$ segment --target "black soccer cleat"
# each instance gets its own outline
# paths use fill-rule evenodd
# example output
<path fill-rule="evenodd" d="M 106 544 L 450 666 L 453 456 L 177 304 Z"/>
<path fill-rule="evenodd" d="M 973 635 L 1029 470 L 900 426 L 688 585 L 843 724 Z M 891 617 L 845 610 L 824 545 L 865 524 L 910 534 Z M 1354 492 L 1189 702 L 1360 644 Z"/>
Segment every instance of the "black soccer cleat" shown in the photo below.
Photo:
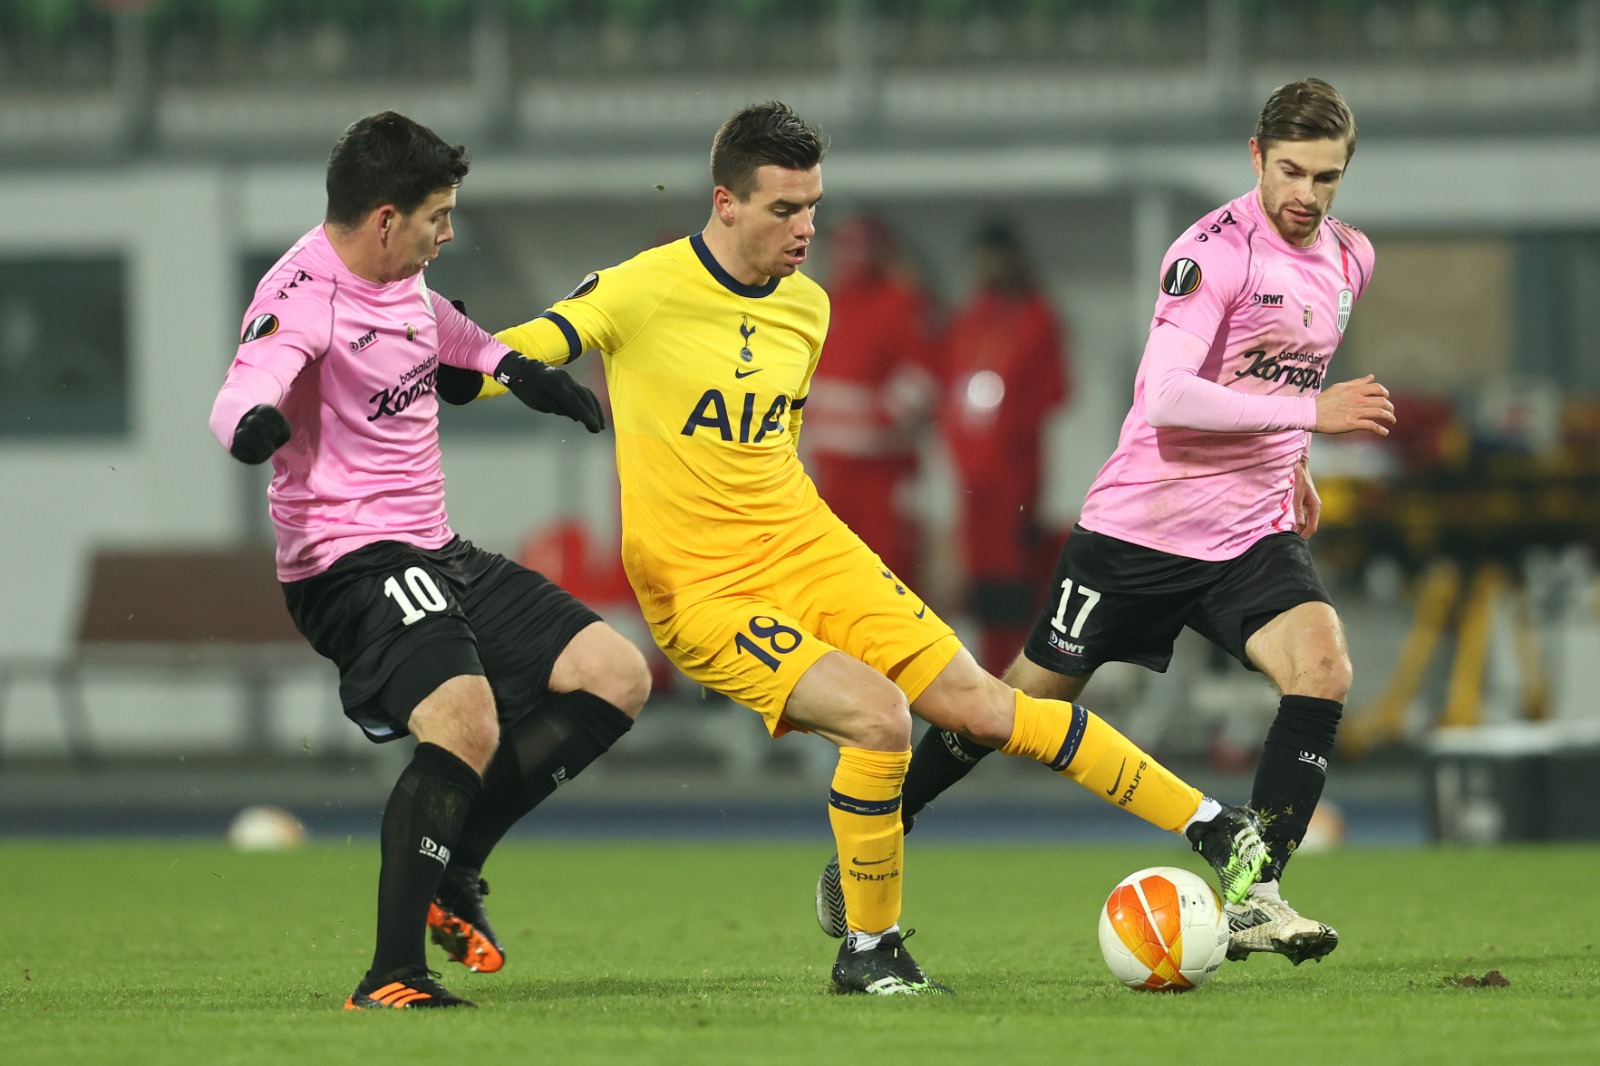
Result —
<path fill-rule="evenodd" d="M 1268 858 L 1268 851 L 1261 834 L 1262 827 L 1258 815 L 1247 807 L 1235 807 L 1220 803 L 1221 812 L 1208 822 L 1192 824 L 1184 832 L 1195 850 L 1210 864 L 1217 874 L 1224 898 L 1229 903 L 1239 903 L 1250 891 Z"/>
<path fill-rule="evenodd" d="M 504 953 L 489 923 L 483 901 L 489 890 L 478 869 L 450 865 L 441 879 L 436 897 L 429 909 L 427 923 L 432 940 L 446 951 L 451 961 L 463 964 L 475 972 L 494 973 L 504 965 Z"/>
<path fill-rule="evenodd" d="M 827 936 L 837 939 L 845 937 L 848 932 L 845 903 L 841 880 L 841 871 L 836 853 L 825 866 L 819 877 L 816 888 L 816 915 L 819 926 Z"/>
<path fill-rule="evenodd" d="M 423 967 L 408 967 L 377 978 L 368 973 L 343 1005 L 345 1010 L 475 1007 L 475 1003 L 453 994 L 438 983 L 436 973 Z"/>
<path fill-rule="evenodd" d="M 841 994 L 895 995 L 954 995 L 953 990 L 927 976 L 904 947 L 904 940 L 912 936 L 915 930 L 907 930 L 904 934 L 893 932 L 883 935 L 876 947 L 862 951 L 852 951 L 848 939 L 841 947 L 831 975 L 834 992 Z"/>

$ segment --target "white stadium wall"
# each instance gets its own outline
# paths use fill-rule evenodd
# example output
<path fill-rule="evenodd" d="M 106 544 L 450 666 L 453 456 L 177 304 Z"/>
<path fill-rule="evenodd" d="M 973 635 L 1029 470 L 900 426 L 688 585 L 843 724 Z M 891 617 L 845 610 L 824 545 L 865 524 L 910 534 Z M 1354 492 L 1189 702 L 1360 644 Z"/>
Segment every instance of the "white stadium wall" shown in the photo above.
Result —
<path fill-rule="evenodd" d="M 0 234 L 0 256 L 84 252 L 126 256 L 131 409 L 129 434 L 123 440 L 0 439 L 0 503 L 4 516 L 0 572 L 0 657 L 60 655 L 70 648 L 88 557 L 104 545 L 226 544 L 261 531 L 261 474 L 234 464 L 209 435 L 206 416 L 238 335 L 242 257 L 276 254 L 321 216 L 321 161 L 303 166 L 161 165 L 54 171 L 0 170 L 0 202 L 11 206 Z M 1149 312 L 1149 285 L 1166 244 L 1200 212 L 1249 188 L 1252 177 L 1244 141 L 1224 145 L 855 152 L 829 161 L 822 227 L 850 207 L 870 203 L 888 218 L 948 299 L 965 291 L 964 244 L 975 225 L 999 213 L 1020 224 L 1073 332 L 1078 401 L 1057 420 L 1050 476 L 1055 521 L 1066 520 L 1116 436 Z M 670 156 L 581 159 L 481 157 L 463 189 L 460 239 L 443 254 L 469 280 L 475 238 L 512 248 L 513 276 L 466 281 L 473 314 L 492 328 L 536 313 L 590 269 L 615 262 L 663 236 L 698 229 L 706 213 L 705 159 L 699 150 Z M 1600 144 L 1591 139 L 1362 143 L 1336 213 L 1371 231 L 1448 234 L 1600 228 Z M 607 436 L 501 432 L 447 438 L 446 463 L 453 523 L 486 546 L 512 550 L 531 529 L 565 514 L 614 530 L 615 490 Z M 0 744 L 50 747 L 60 742 L 47 686 L 23 686 L 10 694 Z M 150 697 L 151 717 L 174 721 L 184 697 L 163 690 Z M 937 519 L 942 509 L 935 482 L 928 507 Z"/>

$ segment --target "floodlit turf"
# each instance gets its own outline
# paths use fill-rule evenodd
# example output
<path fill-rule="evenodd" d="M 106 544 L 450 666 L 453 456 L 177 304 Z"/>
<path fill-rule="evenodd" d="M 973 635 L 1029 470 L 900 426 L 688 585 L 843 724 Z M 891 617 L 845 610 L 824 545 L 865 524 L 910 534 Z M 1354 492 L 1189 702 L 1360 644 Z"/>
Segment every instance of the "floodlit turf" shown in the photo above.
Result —
<path fill-rule="evenodd" d="M 1600 1059 L 1600 930 L 1593 917 L 1600 847 L 1354 850 L 1296 859 L 1288 895 L 1302 910 L 1336 924 L 1344 940 L 1329 960 L 1296 968 L 1276 956 L 1227 965 L 1203 990 L 1180 996 L 1127 992 L 1106 974 L 1096 944 L 1097 906 L 1120 877 L 1147 864 L 1197 864 L 1180 847 L 912 846 L 906 922 L 920 930 L 910 945 L 927 970 L 960 991 L 959 999 L 877 1000 L 824 994 L 835 945 L 815 929 L 810 892 L 825 850 L 788 844 L 509 844 L 490 867 L 491 909 L 509 957 L 500 975 L 471 975 L 433 955 L 448 987 L 481 1003 L 478 1011 L 349 1014 L 338 1009 L 369 960 L 376 843 L 360 840 L 283 854 L 243 855 L 195 842 L 0 842 L 8 936 L 0 957 L 0 1063 L 226 1063 L 561 1063 L 875 1063 L 1312 1064 L 1595 1062 Z M 1499 970 L 1510 987 L 1463 987 L 1459 979 Z"/>

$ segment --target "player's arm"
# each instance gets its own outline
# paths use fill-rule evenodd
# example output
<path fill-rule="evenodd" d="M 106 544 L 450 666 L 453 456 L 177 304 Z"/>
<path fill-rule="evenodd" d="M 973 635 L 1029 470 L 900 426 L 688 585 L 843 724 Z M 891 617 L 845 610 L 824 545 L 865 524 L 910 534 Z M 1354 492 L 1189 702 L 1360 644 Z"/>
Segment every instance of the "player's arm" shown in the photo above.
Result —
<path fill-rule="evenodd" d="M 1292 429 L 1312 430 L 1317 425 L 1317 397 L 1311 396 L 1254 395 L 1240 392 L 1198 376 L 1210 348 L 1209 342 L 1173 323 L 1158 319 L 1151 329 L 1143 357 L 1144 361 L 1146 416 L 1153 427 L 1222 432 L 1258 432 Z"/>
<path fill-rule="evenodd" d="M 465 316 L 461 301 L 451 301 L 450 309 L 437 308 L 441 342 L 441 360 L 435 386 L 441 400 L 458 405 L 510 391 L 533 410 L 563 415 L 581 423 L 593 433 L 604 428 L 604 418 L 594 393 L 551 364 L 568 362 L 567 344 L 558 327 L 551 326 L 561 340 L 560 348 L 532 328 L 541 318 L 492 337 Z"/>
<path fill-rule="evenodd" d="M 808 396 L 799 396 L 792 402 L 789 409 L 788 428 L 793 446 L 798 451 L 800 434 L 803 418 L 803 409 L 807 402 Z"/>
<path fill-rule="evenodd" d="M 291 426 L 279 408 L 287 389 L 270 373 L 247 364 L 236 363 L 230 370 L 214 402 L 209 422 L 212 432 L 233 457 L 249 465 L 256 465 L 265 461 L 291 437 Z"/>
<path fill-rule="evenodd" d="M 800 434 L 803 420 L 803 409 L 806 405 L 813 379 L 823 353 L 824 345 L 831 319 L 831 306 L 824 291 L 817 287 L 816 291 L 820 299 L 820 309 L 814 343 L 806 370 L 789 409 L 788 426 L 791 444 L 798 454 Z"/>
<path fill-rule="evenodd" d="M 462 405 L 477 400 L 497 397 L 510 391 L 506 385 L 496 380 L 497 358 L 495 367 L 482 370 L 441 362 L 437 380 L 437 392 L 442 401 L 455 405 Z M 570 360 L 566 344 L 558 328 L 551 325 L 554 335 L 535 327 L 547 320 L 542 316 L 521 325 L 501 331 L 493 337 L 502 354 L 508 349 L 551 365 L 563 365 Z M 451 300 L 451 304 L 459 311 L 465 311 L 461 301 Z"/>
<path fill-rule="evenodd" d="M 331 328 L 331 312 L 307 299 L 285 309 L 284 316 L 293 315 L 294 325 L 284 326 L 276 313 L 253 316 L 241 337 L 240 347 L 213 404 L 209 422 L 212 433 L 234 458 L 249 465 L 261 464 L 290 439 L 293 429 L 280 408 L 295 378 L 326 345 L 326 330 Z"/>
<path fill-rule="evenodd" d="M 813 377 L 820 359 L 821 351 L 820 346 L 813 353 L 795 398 L 790 404 L 788 416 L 788 428 L 792 445 L 798 453 L 800 435 L 803 419 L 803 409 L 807 402 Z"/>

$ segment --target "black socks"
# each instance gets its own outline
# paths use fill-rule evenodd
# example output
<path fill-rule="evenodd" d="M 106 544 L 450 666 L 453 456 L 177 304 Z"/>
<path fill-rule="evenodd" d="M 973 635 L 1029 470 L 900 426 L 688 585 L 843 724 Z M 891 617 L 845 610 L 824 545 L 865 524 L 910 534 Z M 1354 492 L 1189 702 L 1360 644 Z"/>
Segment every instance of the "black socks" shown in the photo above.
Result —
<path fill-rule="evenodd" d="M 458 838 L 454 861 L 462 866 L 481 869 L 490 852 L 513 824 L 597 759 L 631 728 L 634 720 L 601 697 L 584 691 L 545 695 L 530 713 L 502 733 L 501 743 L 485 775 L 484 790 L 470 812 Z"/>
<path fill-rule="evenodd" d="M 384 976 L 404 967 L 426 965 L 424 935 L 427 912 L 470 807 L 482 789 L 482 781 L 474 769 L 447 749 L 428 743 L 418 743 L 412 760 L 398 779 L 385 808 L 380 837 L 382 860 L 379 882 L 377 920 L 378 934 L 371 975 Z"/>
<path fill-rule="evenodd" d="M 938 727 L 930 727 L 916 745 L 903 787 L 902 800 L 902 819 L 905 831 L 909 833 L 916 815 L 944 791 L 964 778 L 980 760 L 995 750 Z"/>
<path fill-rule="evenodd" d="M 1332 753 L 1343 705 L 1339 701 L 1299 695 L 1282 696 L 1277 715 L 1267 734 L 1254 783 L 1251 804 L 1262 818 L 1270 858 L 1259 880 L 1280 880 L 1284 866 L 1302 839 L 1325 785 L 1327 762 Z"/>

